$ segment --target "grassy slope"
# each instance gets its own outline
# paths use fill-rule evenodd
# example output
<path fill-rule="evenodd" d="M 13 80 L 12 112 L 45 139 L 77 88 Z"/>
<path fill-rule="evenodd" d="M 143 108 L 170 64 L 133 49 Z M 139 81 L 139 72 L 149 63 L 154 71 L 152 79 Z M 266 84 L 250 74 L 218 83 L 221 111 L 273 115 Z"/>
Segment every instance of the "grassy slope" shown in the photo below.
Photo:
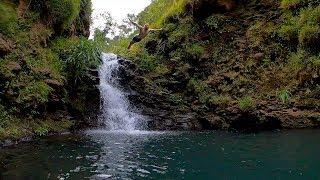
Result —
<path fill-rule="evenodd" d="M 67 117 L 70 115 L 66 108 L 68 106 L 80 106 L 73 108 L 81 111 L 85 105 L 77 104 L 71 101 L 73 94 L 78 94 L 85 98 L 84 92 L 92 88 L 90 85 L 86 86 L 85 81 L 88 68 L 96 66 L 98 62 L 99 50 L 97 43 L 82 37 L 83 36 L 88 36 L 88 30 L 90 21 L 91 5 L 91 0 L 52 0 L 47 2 L 39 0 L 30 5 L 28 11 L 22 2 L 16 4 L 8 0 L 0 2 L 0 11 L 5 13 L 0 14 L 0 39 L 10 48 L 5 51 L 0 50 L 0 139 L 11 138 L 17 138 L 32 134 L 43 135 L 52 132 L 59 132 L 64 131 L 72 126 L 74 122 Z"/>
<path fill-rule="evenodd" d="M 229 106 L 237 111 L 253 113 L 263 107 L 274 109 L 281 111 L 293 108 L 298 108 L 299 117 L 315 116 L 312 121 L 319 121 L 320 97 L 319 73 L 320 65 L 319 43 L 320 33 L 320 5 L 318 1 L 302 0 L 263 0 L 259 1 L 247 0 L 235 2 L 228 0 L 211 1 L 210 7 L 212 11 L 206 14 L 205 9 L 201 9 L 201 4 L 205 4 L 205 0 L 191 1 L 156 0 L 143 12 L 139 16 L 141 22 L 149 22 L 154 27 L 163 27 L 166 31 L 151 35 L 141 43 L 133 47 L 130 52 L 125 49 L 130 39 L 122 39 L 111 44 L 108 50 L 133 60 L 144 72 L 144 78 L 150 83 L 145 93 L 152 91 L 166 96 L 167 100 L 181 109 L 192 106 L 193 111 L 200 113 L 207 112 L 215 113 Z"/>

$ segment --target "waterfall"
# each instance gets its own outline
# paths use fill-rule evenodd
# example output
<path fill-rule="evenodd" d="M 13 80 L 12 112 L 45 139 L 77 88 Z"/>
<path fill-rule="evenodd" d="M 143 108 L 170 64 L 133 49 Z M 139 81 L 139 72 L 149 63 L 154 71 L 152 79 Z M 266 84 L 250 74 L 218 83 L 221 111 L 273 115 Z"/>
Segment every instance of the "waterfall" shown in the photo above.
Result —
<path fill-rule="evenodd" d="M 100 84 L 101 104 L 102 112 L 100 118 L 105 124 L 108 130 L 115 131 L 129 131 L 140 130 L 139 124 L 143 121 L 143 117 L 135 112 L 136 109 L 129 104 L 126 94 L 119 85 L 119 66 L 116 54 L 108 54 L 102 53 L 102 60 L 103 62 L 99 70 Z"/>

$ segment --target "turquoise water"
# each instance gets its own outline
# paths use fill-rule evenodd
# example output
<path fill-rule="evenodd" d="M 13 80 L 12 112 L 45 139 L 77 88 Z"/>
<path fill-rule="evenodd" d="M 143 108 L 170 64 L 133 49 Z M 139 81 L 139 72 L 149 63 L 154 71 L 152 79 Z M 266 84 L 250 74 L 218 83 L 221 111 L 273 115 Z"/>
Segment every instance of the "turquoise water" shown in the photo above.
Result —
<path fill-rule="evenodd" d="M 0 150 L 0 179 L 104 179 L 196 179 L 269 179 L 320 179 L 320 130 L 296 130 L 295 131 L 265 132 L 254 134 L 245 134 L 225 132 L 136 132 L 129 133 L 100 131 L 92 131 L 76 135 L 68 135 L 46 138 L 14 147 Z"/>

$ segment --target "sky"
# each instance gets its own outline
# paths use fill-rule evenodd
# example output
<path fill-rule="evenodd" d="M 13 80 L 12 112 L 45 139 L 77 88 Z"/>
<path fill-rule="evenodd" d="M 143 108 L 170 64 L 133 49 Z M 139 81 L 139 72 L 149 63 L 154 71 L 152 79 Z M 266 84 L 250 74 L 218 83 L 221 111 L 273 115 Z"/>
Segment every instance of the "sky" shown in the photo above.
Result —
<path fill-rule="evenodd" d="M 105 12 L 109 12 L 113 18 L 117 23 L 121 23 L 123 19 L 125 19 L 127 14 L 137 14 L 150 4 L 151 0 L 92 0 L 93 8 L 93 12 L 92 17 L 97 17 L 97 15 L 102 13 Z M 99 28 L 99 27 L 103 26 L 104 22 L 101 19 L 97 18 L 93 18 L 93 21 L 91 29 Z"/>

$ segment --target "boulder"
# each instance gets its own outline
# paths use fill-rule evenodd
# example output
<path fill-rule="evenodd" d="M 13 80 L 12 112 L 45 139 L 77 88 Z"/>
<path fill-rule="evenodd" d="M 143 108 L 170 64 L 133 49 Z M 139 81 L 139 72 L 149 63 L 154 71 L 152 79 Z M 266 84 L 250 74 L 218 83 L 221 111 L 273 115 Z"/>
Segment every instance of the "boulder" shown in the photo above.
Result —
<path fill-rule="evenodd" d="M 264 53 L 255 53 L 257 54 L 253 54 L 255 55 L 253 56 L 255 60 L 259 61 L 263 60 L 264 56 Z"/>

